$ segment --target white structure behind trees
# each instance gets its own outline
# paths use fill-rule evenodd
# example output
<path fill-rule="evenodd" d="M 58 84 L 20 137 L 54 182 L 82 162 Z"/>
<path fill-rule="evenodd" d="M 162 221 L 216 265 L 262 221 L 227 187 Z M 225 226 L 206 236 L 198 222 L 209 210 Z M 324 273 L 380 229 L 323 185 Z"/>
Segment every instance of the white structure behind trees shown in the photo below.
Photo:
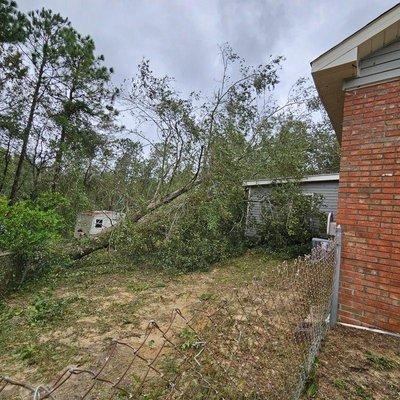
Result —
<path fill-rule="evenodd" d="M 77 218 L 74 234 L 74 236 L 78 238 L 84 236 L 91 236 L 96 235 L 100 233 L 106 229 L 111 227 L 117 224 L 121 221 L 124 216 L 124 214 L 115 211 L 101 210 L 93 211 L 80 213 Z"/>

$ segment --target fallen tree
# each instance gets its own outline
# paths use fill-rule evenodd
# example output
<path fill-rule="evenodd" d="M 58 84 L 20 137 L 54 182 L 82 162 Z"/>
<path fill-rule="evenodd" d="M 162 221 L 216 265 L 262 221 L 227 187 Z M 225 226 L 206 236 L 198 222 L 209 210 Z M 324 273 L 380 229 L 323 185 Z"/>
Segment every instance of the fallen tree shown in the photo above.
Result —
<path fill-rule="evenodd" d="M 131 222 L 139 223 L 145 216 L 174 201 L 195 188 L 209 176 L 217 160 L 217 146 L 224 146 L 227 140 L 226 134 L 232 134 L 236 139 L 236 132 L 244 138 L 254 127 L 253 122 L 258 111 L 255 100 L 259 95 L 272 89 L 278 81 L 277 72 L 282 57 L 273 58 L 267 63 L 253 68 L 245 65 L 244 60 L 238 57 L 228 45 L 221 49 L 223 72 L 220 86 L 214 94 L 213 99 L 202 104 L 198 105 L 199 95 L 193 92 L 184 100 L 179 93 L 172 88 L 170 77 L 157 78 L 153 75 L 148 61 L 143 61 L 139 66 L 139 73 L 123 97 L 127 108 L 140 126 L 146 125 L 158 131 L 158 141 L 152 141 L 141 133 L 135 132 L 151 147 L 151 154 L 157 165 L 155 190 L 151 198 L 144 207 L 129 218 Z M 70 254 L 71 259 L 77 260 L 94 252 L 109 246 L 110 237 L 115 228 L 112 227 L 85 245 L 81 246 Z M 232 67 L 234 63 L 240 72 L 236 79 L 231 80 Z M 216 183 L 211 180 L 209 184 L 211 189 Z M 248 151 L 248 145 L 244 145 L 243 151 Z M 236 126 L 233 130 L 226 128 Z"/>
<path fill-rule="evenodd" d="M 170 203 L 200 184 L 203 180 L 199 176 L 203 151 L 201 149 L 197 170 L 192 179 L 185 185 L 167 194 L 156 200 L 154 199 L 150 202 L 142 213 L 137 213 L 133 216 L 130 217 L 131 221 L 136 223 L 140 222 L 143 218 L 161 207 Z M 109 247 L 111 234 L 118 226 L 118 225 L 107 228 L 99 235 L 95 237 L 88 243 L 73 249 L 69 255 L 70 258 L 76 261 L 96 251 Z"/>

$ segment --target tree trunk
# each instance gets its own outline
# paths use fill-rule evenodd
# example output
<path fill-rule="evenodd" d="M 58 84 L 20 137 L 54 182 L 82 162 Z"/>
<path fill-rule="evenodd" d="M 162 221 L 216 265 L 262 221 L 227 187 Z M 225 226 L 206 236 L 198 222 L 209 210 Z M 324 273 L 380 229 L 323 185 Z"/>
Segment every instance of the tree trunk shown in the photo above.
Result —
<path fill-rule="evenodd" d="M 24 130 L 23 137 L 23 141 L 16 169 L 9 199 L 9 203 L 12 204 L 16 203 L 18 193 L 20 180 L 22 172 L 23 164 L 25 160 L 27 152 L 27 148 L 34 120 L 35 113 L 38 101 L 40 88 L 42 83 L 44 68 L 47 58 L 43 57 L 38 74 L 38 77 L 36 82 L 32 100 L 28 119 L 27 124 Z"/>
<path fill-rule="evenodd" d="M 4 166 L 2 175 L 2 179 L 0 185 L 0 193 L 2 192 L 6 181 L 8 170 L 11 159 L 11 155 L 10 151 L 11 145 L 11 138 L 8 139 L 6 151 L 4 159 Z"/>
<path fill-rule="evenodd" d="M 59 181 L 61 170 L 63 156 L 64 150 L 64 144 L 67 138 L 67 131 L 64 125 L 61 129 L 61 134 L 56 154 L 55 161 L 55 166 L 53 179 L 52 186 L 53 193 L 56 189 Z M 75 89 L 74 83 L 69 92 L 68 99 L 69 102 L 73 102 Z M 67 119 L 71 118 L 71 113 L 64 107 L 64 113 L 67 117 Z"/>
<path fill-rule="evenodd" d="M 35 166 L 33 166 L 33 171 L 32 186 L 32 191 L 30 196 L 32 200 L 36 200 L 38 196 L 38 192 L 39 180 L 41 172 L 41 170 Z"/>
<path fill-rule="evenodd" d="M 63 154 L 63 149 L 66 138 L 66 130 L 64 126 L 61 131 L 61 135 L 59 140 L 57 152 L 56 151 L 55 166 L 54 173 L 52 185 L 52 191 L 55 192 L 58 185 L 61 169 Z"/>
<path fill-rule="evenodd" d="M 204 150 L 202 146 L 197 166 L 197 170 L 191 180 L 185 185 L 176 190 L 165 195 L 159 199 L 151 201 L 143 212 L 135 214 L 132 218 L 133 222 L 138 222 L 152 212 L 165 205 L 170 203 L 184 194 L 188 192 L 203 182 L 204 176 L 200 175 Z M 73 260 L 78 260 L 98 250 L 103 249 L 109 246 L 110 235 L 115 226 L 109 228 L 102 234 L 97 237 L 87 246 L 83 248 L 82 247 L 69 254 Z"/>
<path fill-rule="evenodd" d="M 89 185 L 90 171 L 91 171 L 92 163 L 92 159 L 91 161 L 90 159 L 89 164 L 85 172 L 83 183 L 84 187 L 87 189 Z"/>
<path fill-rule="evenodd" d="M 146 216 L 152 212 L 165 205 L 170 203 L 182 195 L 188 192 L 202 182 L 202 179 L 198 179 L 196 174 L 195 178 L 191 180 L 188 184 L 166 195 L 157 201 L 149 203 L 144 212 L 138 213 L 131 218 L 134 222 L 138 223 Z M 87 246 L 76 249 L 68 255 L 74 260 L 79 260 L 94 252 L 109 247 L 110 235 L 115 227 L 114 225 L 106 230 L 100 235 L 93 239 L 92 243 L 89 243 Z"/>

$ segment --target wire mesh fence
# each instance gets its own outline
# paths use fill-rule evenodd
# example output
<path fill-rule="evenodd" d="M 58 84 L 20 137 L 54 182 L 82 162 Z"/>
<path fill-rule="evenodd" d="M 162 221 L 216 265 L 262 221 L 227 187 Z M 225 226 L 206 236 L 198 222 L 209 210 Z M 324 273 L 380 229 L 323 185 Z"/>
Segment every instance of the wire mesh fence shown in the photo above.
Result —
<path fill-rule="evenodd" d="M 250 282 L 226 290 L 221 299 L 195 304 L 186 316 L 178 309 L 173 310 L 168 322 L 160 325 L 152 320 L 143 334 L 131 343 L 116 340 L 111 343 L 107 352 L 94 367 L 70 366 L 63 371 L 48 385 L 34 385 L 6 377 L 0 378 L 0 397 L 6 399 L 91 399 L 265 399 L 299 399 L 321 341 L 328 327 L 335 265 L 335 242 L 330 242 L 327 247 L 319 246 L 309 256 L 268 269 Z"/>

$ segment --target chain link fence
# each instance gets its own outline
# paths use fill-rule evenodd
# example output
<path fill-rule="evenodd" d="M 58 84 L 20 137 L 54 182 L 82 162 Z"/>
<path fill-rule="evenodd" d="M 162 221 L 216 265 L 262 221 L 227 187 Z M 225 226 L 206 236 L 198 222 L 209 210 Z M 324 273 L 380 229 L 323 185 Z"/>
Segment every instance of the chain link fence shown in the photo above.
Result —
<path fill-rule="evenodd" d="M 329 325 L 335 266 L 335 242 L 329 242 L 322 246 L 317 246 L 309 256 L 288 262 L 262 272 L 249 283 L 226 289 L 220 299 L 195 304 L 185 316 L 178 308 L 172 311 L 169 321 L 163 324 L 151 321 L 143 334 L 131 343 L 116 340 L 111 343 L 107 352 L 92 369 L 82 366 L 70 366 L 57 376 L 50 385 L 33 385 L 6 377 L 0 378 L 0 397 L 6 399 L 29 399 L 33 400 L 54 399 L 209 399 L 299 399 L 323 337 Z"/>

